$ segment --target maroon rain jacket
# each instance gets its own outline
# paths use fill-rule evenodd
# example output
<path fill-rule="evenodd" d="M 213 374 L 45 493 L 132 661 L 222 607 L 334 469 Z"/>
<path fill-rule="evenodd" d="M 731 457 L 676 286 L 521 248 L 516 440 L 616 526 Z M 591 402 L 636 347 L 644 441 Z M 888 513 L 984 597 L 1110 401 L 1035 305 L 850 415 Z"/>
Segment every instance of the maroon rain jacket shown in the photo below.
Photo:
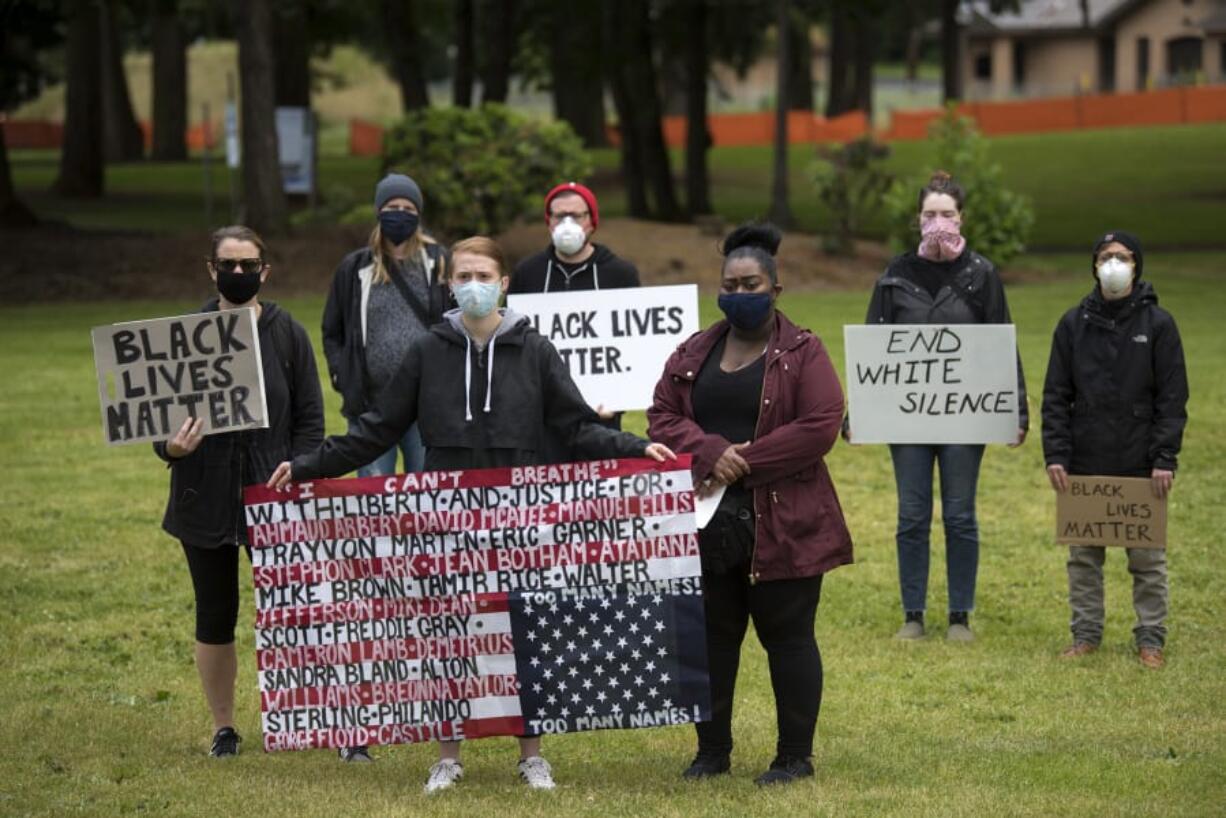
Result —
<path fill-rule="evenodd" d="M 760 409 L 754 441 L 740 452 L 751 468 L 743 483 L 752 490 L 756 520 L 750 582 L 815 576 L 853 561 L 853 546 L 834 487 L 823 459 L 839 436 L 844 408 L 843 391 L 823 343 L 778 312 L 768 347 Z M 693 455 L 692 473 L 696 483 L 710 476 L 713 465 L 732 442 L 706 433 L 695 422 L 691 399 L 694 381 L 711 350 L 730 328 L 724 320 L 684 341 L 669 359 L 655 389 L 652 407 L 647 412 L 650 439 Z"/>

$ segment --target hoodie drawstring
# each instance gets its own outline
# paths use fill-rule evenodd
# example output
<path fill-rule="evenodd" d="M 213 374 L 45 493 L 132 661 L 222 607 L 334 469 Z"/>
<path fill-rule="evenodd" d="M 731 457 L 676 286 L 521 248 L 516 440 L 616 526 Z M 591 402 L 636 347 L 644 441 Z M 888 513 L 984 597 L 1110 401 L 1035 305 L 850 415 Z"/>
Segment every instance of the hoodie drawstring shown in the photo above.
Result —
<path fill-rule="evenodd" d="M 553 262 L 551 258 L 547 263 L 546 275 L 542 292 L 548 293 L 550 287 L 552 272 Z M 593 259 L 592 263 L 594 290 L 600 290 L 597 264 Z M 576 275 L 584 269 L 580 266 L 572 275 Z M 564 277 L 566 270 L 562 267 Z M 566 278 L 569 286 L 569 277 Z"/>
<path fill-rule="evenodd" d="M 465 355 L 466 359 L 465 372 L 465 416 L 466 422 L 471 422 L 473 418 L 471 411 L 471 407 L 470 402 L 472 366 L 471 359 L 471 338 L 465 335 L 466 344 Z"/>
<path fill-rule="evenodd" d="M 494 364 L 494 354 L 496 339 L 496 334 L 490 337 L 489 341 L 487 357 L 487 390 L 485 399 L 484 412 L 488 414 L 491 410 L 492 383 Z"/>
<path fill-rule="evenodd" d="M 594 290 L 599 290 L 598 266 L 594 260 L 593 261 L 592 266 L 593 270 L 593 274 Z"/>
<path fill-rule="evenodd" d="M 547 264 L 547 270 L 545 279 L 544 284 L 543 292 L 548 293 L 551 279 L 552 267 L 552 259 L 550 259 Z"/>

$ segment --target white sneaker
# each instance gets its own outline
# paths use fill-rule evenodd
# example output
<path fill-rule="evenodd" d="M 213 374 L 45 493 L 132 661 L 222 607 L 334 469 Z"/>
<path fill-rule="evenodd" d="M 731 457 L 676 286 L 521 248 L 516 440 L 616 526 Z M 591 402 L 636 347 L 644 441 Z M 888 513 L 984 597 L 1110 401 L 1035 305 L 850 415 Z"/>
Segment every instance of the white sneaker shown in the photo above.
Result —
<path fill-rule="evenodd" d="M 463 775 L 463 768 L 461 763 L 452 759 L 441 759 L 430 768 L 428 779 L 424 787 L 424 793 L 431 794 L 452 787 Z"/>
<path fill-rule="evenodd" d="M 555 788 L 555 783 L 552 776 L 551 766 L 543 757 L 533 756 L 520 761 L 518 765 L 519 774 L 529 788 L 540 790 L 550 790 Z"/>

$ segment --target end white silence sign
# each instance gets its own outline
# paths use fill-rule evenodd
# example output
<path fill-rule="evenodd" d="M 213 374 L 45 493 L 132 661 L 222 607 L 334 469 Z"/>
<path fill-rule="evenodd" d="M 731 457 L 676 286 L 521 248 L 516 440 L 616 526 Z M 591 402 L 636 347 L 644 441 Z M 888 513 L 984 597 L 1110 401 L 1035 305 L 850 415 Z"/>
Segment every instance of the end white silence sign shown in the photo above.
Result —
<path fill-rule="evenodd" d="M 1015 442 L 1018 428 L 1018 393 L 1015 326 L 1011 325 L 844 325 L 851 441 L 855 443 L 972 444 Z"/>
<path fill-rule="evenodd" d="M 515 294 L 508 297 L 508 307 L 527 316 L 538 331 L 556 346 L 584 398 L 591 406 L 616 411 L 644 409 L 651 405 L 653 391 L 667 359 L 681 341 L 698 330 L 698 300 L 697 285 L 685 285 L 542 294 Z"/>
<path fill-rule="evenodd" d="M 267 414 L 255 310 L 247 308 L 130 322 L 93 328 L 92 337 L 104 435 L 110 445 L 166 440 L 173 436 L 189 416 L 204 418 L 204 434 L 267 427 Z"/>

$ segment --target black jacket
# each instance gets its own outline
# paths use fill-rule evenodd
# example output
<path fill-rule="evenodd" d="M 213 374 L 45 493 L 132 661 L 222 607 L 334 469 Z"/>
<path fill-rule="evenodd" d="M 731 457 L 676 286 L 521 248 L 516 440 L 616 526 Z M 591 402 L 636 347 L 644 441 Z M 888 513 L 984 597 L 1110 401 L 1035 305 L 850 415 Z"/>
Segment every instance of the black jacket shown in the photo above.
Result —
<path fill-rule="evenodd" d="M 559 261 L 552 245 L 544 250 L 522 260 L 514 269 L 508 289 L 508 293 L 536 293 L 575 290 L 612 289 L 637 287 L 641 285 L 638 271 L 632 263 L 617 256 L 606 246 L 594 243 L 594 251 L 584 267 L 568 281 L 558 268 Z"/>
<path fill-rule="evenodd" d="M 1158 299 L 1149 283 L 1142 280 L 1113 316 L 1097 287 L 1079 305 L 1064 314 L 1054 332 L 1042 403 L 1042 435 L 1045 463 L 1063 465 L 1069 473 L 1148 477 L 1153 468 L 1175 470 L 1187 416 L 1188 383 L 1180 336 L 1172 316 L 1157 305 Z"/>
<path fill-rule="evenodd" d="M 324 435 L 323 399 L 313 350 L 306 330 L 275 303 L 264 301 L 257 325 L 269 424 L 267 428 L 221 433 L 204 437 L 196 451 L 179 459 L 168 457 L 165 441 L 153 444 L 156 454 L 169 464 L 171 474 L 170 493 L 163 520 L 163 529 L 191 546 L 207 548 L 246 543 L 242 491 L 244 486 L 265 482 L 280 462 L 317 447 Z M 204 312 L 218 310 L 216 298 L 202 307 Z"/>
<path fill-rule="evenodd" d="M 372 252 L 368 247 L 348 253 L 336 270 L 322 317 L 322 338 L 331 384 L 343 397 L 342 413 L 349 417 L 356 417 L 368 409 L 379 386 L 370 384 L 365 359 L 365 339 L 363 333 L 363 270 L 368 277 L 372 268 Z M 440 273 L 449 262 L 447 251 L 438 244 L 425 244 L 433 268 L 430 272 L 429 305 L 424 305 L 428 320 L 422 322 L 428 326 L 441 320 L 443 313 L 452 306 L 450 292 Z"/>
<path fill-rule="evenodd" d="M 865 324 L 1012 324 L 1011 318 L 1002 282 L 992 262 L 975 252 L 967 250 L 954 261 L 942 264 L 925 260 L 912 251 L 894 258 L 876 283 L 868 309 Z M 1017 361 L 1019 428 L 1029 429 L 1029 414 L 1024 375 L 1019 353 Z M 939 289 L 935 297 L 920 283 L 922 270 L 931 270 L 935 267 L 948 267 L 944 275 L 948 282 Z"/>
<path fill-rule="evenodd" d="M 416 420 L 426 449 L 426 470 L 529 465 L 551 462 L 545 446 L 546 433 L 558 435 L 577 456 L 593 459 L 642 456 L 647 442 L 633 435 L 602 427 L 574 384 L 557 350 L 522 317 L 508 311 L 493 341 L 492 372 L 488 345 L 480 352 L 457 327 L 457 309 L 425 335 L 415 339 L 390 386 L 380 392 L 374 407 L 357 419 L 356 433 L 327 438 L 321 447 L 293 459 L 293 480 L 340 476 L 369 461 L 388 448 Z M 487 413 L 487 383 L 492 384 Z M 466 396 L 466 379 L 472 383 Z"/>

